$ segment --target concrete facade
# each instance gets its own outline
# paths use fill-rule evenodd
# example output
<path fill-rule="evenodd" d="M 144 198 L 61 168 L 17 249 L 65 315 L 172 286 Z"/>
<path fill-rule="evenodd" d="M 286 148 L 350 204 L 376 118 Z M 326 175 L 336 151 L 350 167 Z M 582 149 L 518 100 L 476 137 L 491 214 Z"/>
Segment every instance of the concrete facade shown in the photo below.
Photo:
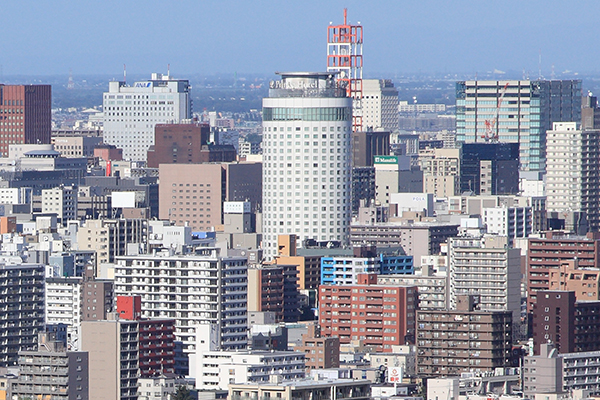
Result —
<path fill-rule="evenodd" d="M 263 218 L 264 222 L 263 241 L 265 256 L 269 259 L 277 255 L 277 234 L 297 234 L 301 244 L 306 238 L 321 241 L 335 241 L 347 245 L 351 211 L 351 156 L 352 100 L 346 97 L 346 89 L 338 85 L 331 73 L 281 73 L 282 80 L 271 82 L 270 96 L 263 99 Z"/>

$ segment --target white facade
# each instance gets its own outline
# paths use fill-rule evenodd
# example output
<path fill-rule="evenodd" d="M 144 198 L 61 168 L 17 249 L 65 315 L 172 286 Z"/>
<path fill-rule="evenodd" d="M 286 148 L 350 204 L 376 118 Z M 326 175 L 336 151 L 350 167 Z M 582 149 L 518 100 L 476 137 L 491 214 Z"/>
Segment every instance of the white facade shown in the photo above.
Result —
<path fill-rule="evenodd" d="M 63 324 L 67 325 L 67 342 L 69 350 L 78 350 L 79 346 L 78 333 L 80 329 L 82 300 L 82 278 L 76 277 L 71 277 L 67 278 L 46 278 L 45 303 L 45 321 L 46 325 Z"/>
<path fill-rule="evenodd" d="M 61 186 L 53 189 L 42 189 L 42 212 L 46 214 L 57 214 L 57 218 L 63 223 L 69 220 L 73 220 L 77 218 L 77 191 L 72 187 Z"/>
<path fill-rule="evenodd" d="M 81 320 L 81 313 L 82 291 L 81 293 L 82 278 L 76 277 L 68 278 L 46 278 L 46 285 L 45 299 L 46 309 L 46 324 L 65 324 L 71 326 L 78 326 Z"/>
<path fill-rule="evenodd" d="M 195 374 L 196 390 L 227 390 L 229 384 L 250 383 L 265 383 L 270 381 L 270 377 L 277 376 L 286 381 L 305 378 L 305 353 L 289 351 L 280 351 L 272 352 L 260 351 L 238 352 L 210 351 L 200 351 L 195 355 L 196 363 Z"/>
<path fill-rule="evenodd" d="M 379 273 L 381 269 L 379 258 L 371 257 L 321 257 L 321 280 L 322 284 L 344 285 L 357 285 L 358 274 L 373 273 Z"/>
<path fill-rule="evenodd" d="M 583 148 L 582 131 L 577 129 L 577 122 L 561 122 L 553 124 L 553 129 L 546 132 L 546 172 L 546 190 L 547 198 L 546 207 L 548 211 L 565 212 L 582 211 L 582 199 L 583 177 L 582 160 Z"/>
<path fill-rule="evenodd" d="M 194 352 L 196 341 L 196 326 L 202 324 L 216 324 L 220 345 L 223 350 L 245 348 L 247 341 L 247 259 L 239 257 L 221 258 L 217 248 L 205 248 L 201 254 L 183 256 L 179 255 L 171 256 L 168 251 L 150 255 L 128 256 L 118 257 L 114 267 L 115 281 L 114 295 L 139 295 L 142 299 L 142 318 L 175 318 L 175 339 L 183 342 L 184 353 Z"/>
<path fill-rule="evenodd" d="M 394 193 L 390 195 L 390 204 L 397 204 L 397 210 L 398 216 L 401 216 L 403 211 L 410 212 L 424 212 L 426 217 L 432 217 L 434 214 L 434 196 L 430 193 Z"/>
<path fill-rule="evenodd" d="M 0 204 L 27 204 L 31 203 L 32 189 L 24 187 L 22 188 L 0 188 Z"/>
<path fill-rule="evenodd" d="M 122 149 L 124 159 L 136 161 L 145 161 L 147 157 L 147 149 L 154 144 L 154 129 L 156 124 L 167 123 L 177 123 L 184 119 L 191 119 L 191 101 L 189 80 L 176 80 L 167 75 L 153 73 L 150 81 L 136 82 L 131 86 L 127 86 L 125 82 L 109 82 L 109 92 L 104 93 L 103 99 L 104 121 L 104 142 Z"/>
<path fill-rule="evenodd" d="M 362 99 L 363 121 L 362 125 L 364 130 L 382 128 L 386 130 L 393 131 L 398 130 L 398 107 L 399 101 L 398 96 L 398 92 L 391 80 L 369 79 L 363 79 L 362 82 L 363 95 Z"/>
<path fill-rule="evenodd" d="M 271 258 L 277 254 L 277 234 L 296 234 L 300 245 L 305 238 L 321 241 L 339 241 L 343 244 L 348 244 L 348 232 L 351 215 L 351 120 L 352 116 L 351 99 L 345 97 L 345 89 L 338 86 L 332 75 L 324 73 L 282 73 L 282 80 L 271 82 L 269 97 L 263 99 L 263 245 L 266 257 Z"/>
<path fill-rule="evenodd" d="M 419 306 L 420 309 L 446 309 L 447 302 L 447 278 L 445 274 L 441 274 L 437 276 L 403 275 L 378 275 L 378 285 L 391 285 L 418 286 Z"/>
<path fill-rule="evenodd" d="M 172 225 L 167 221 L 157 220 L 159 221 L 148 221 L 148 226 L 149 230 L 148 241 L 149 246 L 154 247 L 161 246 L 168 249 L 173 249 L 180 250 L 182 247 L 192 245 L 192 228 L 188 226 L 176 226 Z"/>
<path fill-rule="evenodd" d="M 517 238 L 528 237 L 532 232 L 532 224 L 533 216 L 531 207 L 496 207 L 492 208 L 484 208 L 482 214 L 483 223 L 487 226 L 487 233 L 497 234 L 502 236 L 506 236 L 511 240 Z"/>
<path fill-rule="evenodd" d="M 164 376 L 158 376 L 160 377 L 142 378 L 138 378 L 138 400 L 168 400 L 172 399 L 178 387 L 174 378 L 168 378 Z"/>

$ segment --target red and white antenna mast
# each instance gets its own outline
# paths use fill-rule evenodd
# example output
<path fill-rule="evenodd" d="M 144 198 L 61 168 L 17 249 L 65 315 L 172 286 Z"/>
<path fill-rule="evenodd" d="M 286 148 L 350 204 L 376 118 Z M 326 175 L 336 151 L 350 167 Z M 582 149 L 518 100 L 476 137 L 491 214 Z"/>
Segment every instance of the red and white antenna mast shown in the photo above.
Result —
<path fill-rule="evenodd" d="M 327 59 L 327 72 L 339 72 L 338 77 L 338 81 L 346 82 L 347 86 L 348 96 L 353 99 L 353 131 L 358 131 L 362 130 L 362 99 L 363 95 L 362 74 L 363 58 L 362 54 L 363 34 L 363 30 L 361 25 L 350 25 L 347 21 L 347 9 L 344 9 L 344 23 L 341 25 L 333 25 L 331 22 L 328 28 Z"/>

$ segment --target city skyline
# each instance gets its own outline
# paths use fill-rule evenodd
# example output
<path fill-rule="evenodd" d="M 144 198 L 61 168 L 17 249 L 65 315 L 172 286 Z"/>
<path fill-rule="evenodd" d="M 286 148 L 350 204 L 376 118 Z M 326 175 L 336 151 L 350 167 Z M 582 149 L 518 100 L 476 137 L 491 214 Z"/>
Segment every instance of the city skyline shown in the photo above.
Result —
<path fill-rule="evenodd" d="M 592 26 L 600 5 L 590 1 L 568 2 L 520 2 L 512 0 L 497 4 L 462 1 L 451 2 L 429 1 L 415 3 L 384 1 L 366 6 L 365 2 L 336 0 L 323 4 L 315 1 L 280 3 L 265 1 L 256 4 L 237 1 L 210 3 L 181 2 L 165 5 L 156 1 L 123 3 L 110 0 L 99 4 L 56 2 L 42 4 L 29 1 L 4 4 L 3 30 L 10 39 L 0 43 L 0 75 L 66 74 L 70 69 L 75 74 L 109 73 L 118 76 L 125 63 L 132 74 L 164 71 L 170 63 L 173 74 L 179 76 L 192 73 L 239 72 L 261 73 L 290 70 L 320 71 L 325 69 L 326 28 L 329 23 L 340 24 L 343 20 L 343 8 L 347 8 L 350 23 L 360 22 L 365 28 L 365 72 L 462 71 L 472 73 L 494 71 L 523 71 L 536 77 L 540 69 L 545 77 L 568 71 L 584 73 L 594 71 L 600 57 L 585 50 L 595 45 L 587 27 Z"/>

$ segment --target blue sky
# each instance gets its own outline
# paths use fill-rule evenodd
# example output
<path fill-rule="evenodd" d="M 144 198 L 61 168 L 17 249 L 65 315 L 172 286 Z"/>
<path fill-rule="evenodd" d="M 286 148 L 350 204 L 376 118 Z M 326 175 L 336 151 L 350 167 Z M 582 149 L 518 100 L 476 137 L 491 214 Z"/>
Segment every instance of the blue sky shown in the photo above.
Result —
<path fill-rule="evenodd" d="M 197 1 L 113 0 L 91 1 L 38 0 L 0 1 L 0 63 L 3 75 L 66 74 L 71 68 L 74 74 L 118 74 L 126 63 L 128 73 L 145 75 L 152 71 L 164 71 L 170 62 L 173 75 L 225 73 L 267 73 L 284 70 L 324 70 L 326 62 L 326 32 L 328 23 L 342 24 L 343 8 L 347 7 L 350 22 L 360 21 L 364 28 L 364 74 L 416 72 L 453 72 L 474 73 L 494 70 L 529 71 L 537 75 L 539 55 L 541 50 L 543 73 L 549 76 L 552 64 L 558 74 L 563 71 L 594 72 L 600 70 L 600 55 L 596 30 L 600 14 L 600 1 L 554 0 L 505 0 L 501 1 L 473 0 L 353 1 L 323 0 L 235 1 L 231 0 Z"/>

